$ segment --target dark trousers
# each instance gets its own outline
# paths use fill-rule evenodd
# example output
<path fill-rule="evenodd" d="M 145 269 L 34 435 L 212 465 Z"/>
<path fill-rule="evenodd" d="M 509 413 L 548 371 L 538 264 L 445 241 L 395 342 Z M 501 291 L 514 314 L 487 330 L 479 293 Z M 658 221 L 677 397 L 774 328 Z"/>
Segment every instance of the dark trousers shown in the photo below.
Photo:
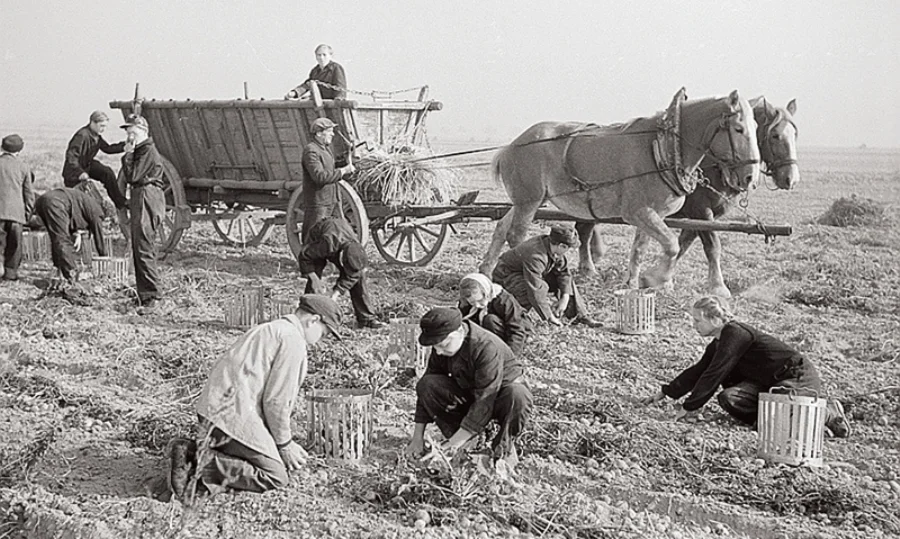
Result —
<path fill-rule="evenodd" d="M 36 201 L 35 212 L 42 220 L 49 237 L 52 263 L 60 272 L 65 279 L 72 280 L 76 268 L 77 260 L 69 226 L 71 221 L 70 211 L 63 202 L 51 197 L 41 197 Z"/>
<path fill-rule="evenodd" d="M 309 229 L 321 220 L 327 217 L 343 218 L 343 212 L 341 203 L 340 202 L 330 205 L 306 207 L 303 210 L 303 222 L 301 234 L 301 238 L 304 242 Z"/>
<path fill-rule="evenodd" d="M 528 287 L 524 278 L 521 274 L 516 273 L 507 276 L 502 282 L 497 282 L 513 296 L 526 311 L 533 307 L 529 298 Z M 586 315 L 581 297 L 574 282 L 572 281 L 569 302 L 562 318 L 573 319 Z M 548 285 L 548 292 L 551 298 L 557 298 L 561 292 L 556 275 L 550 274 L 545 279 Z"/>
<path fill-rule="evenodd" d="M 442 374 L 425 374 L 418 382 L 416 387 L 417 399 L 417 408 L 416 417 L 430 416 L 444 436 L 449 438 L 458 430 L 472 403 L 472 396 L 470 392 L 460 387 L 453 378 Z M 492 418 L 499 423 L 500 431 L 492 442 L 492 448 L 496 450 L 498 446 L 511 444 L 526 427 L 532 405 L 532 395 L 528 387 L 522 383 L 514 383 L 502 386 L 495 399 Z"/>
<path fill-rule="evenodd" d="M 156 237 L 165 213 L 165 200 L 163 191 L 158 187 L 151 185 L 132 188 L 130 203 L 131 221 L 131 243 L 136 286 L 140 303 L 160 298 L 160 279 L 157 263 L 157 256 Z"/>
<path fill-rule="evenodd" d="M 359 279 L 354 286 L 350 288 L 349 293 L 356 318 L 359 323 L 363 323 L 377 318 L 373 311 L 370 297 L 367 291 L 366 280 L 366 274 L 365 269 L 361 274 Z M 315 266 L 315 273 L 321 279 L 327 262 L 323 261 Z M 311 279 L 306 281 L 305 294 L 310 294 L 316 292 L 313 288 Z M 343 271 L 339 266 L 339 271 Z"/>
<path fill-rule="evenodd" d="M 90 178 L 98 181 L 103 184 L 109 197 L 112 201 L 117 209 L 122 209 L 126 208 L 127 202 L 125 197 L 118 187 L 116 175 L 111 168 L 103 164 L 96 160 L 93 160 L 87 172 Z M 71 188 L 76 187 L 80 181 L 76 175 L 75 177 L 64 178 L 64 185 Z"/>
<path fill-rule="evenodd" d="M 217 489 L 226 488 L 260 493 L 285 486 L 289 480 L 288 474 L 283 462 L 264 455 L 235 440 L 217 428 L 213 428 L 210 439 L 210 451 L 213 457 L 200 471 L 200 479 L 210 492 L 216 493 Z"/>
<path fill-rule="evenodd" d="M 752 424 L 757 421 L 759 394 L 768 391 L 773 387 L 781 386 L 792 389 L 803 389 L 813 391 L 824 397 L 821 379 L 817 370 L 811 361 L 804 358 L 798 358 L 797 364 L 787 369 L 783 378 L 772 386 L 762 386 L 749 382 L 741 382 L 723 389 L 717 396 L 718 403 L 723 409 L 738 420 L 747 424 Z M 826 422 L 831 413 L 826 414 Z"/>
<path fill-rule="evenodd" d="M 10 280 L 18 279 L 18 269 L 21 263 L 23 255 L 22 247 L 23 237 L 23 224 L 18 222 L 9 220 L 0 220 L 0 253 L 3 257 L 4 274 L 4 278 Z"/>

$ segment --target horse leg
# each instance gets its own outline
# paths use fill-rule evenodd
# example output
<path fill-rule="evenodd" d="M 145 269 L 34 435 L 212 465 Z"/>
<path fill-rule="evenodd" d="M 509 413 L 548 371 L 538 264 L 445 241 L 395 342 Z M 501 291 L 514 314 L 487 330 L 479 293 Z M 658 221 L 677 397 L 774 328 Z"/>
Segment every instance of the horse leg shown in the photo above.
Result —
<path fill-rule="evenodd" d="M 579 271 L 594 276 L 597 272 L 595 265 L 595 258 L 599 258 L 603 256 L 603 247 L 602 240 L 597 226 L 592 223 L 582 222 L 577 222 L 575 228 L 578 234 L 581 244 L 579 250 Z"/>
<path fill-rule="evenodd" d="M 506 237 L 509 230 L 513 212 L 511 208 L 497 223 L 495 230 L 493 233 L 491 242 L 479 267 L 479 271 L 484 274 L 490 276 L 498 260 L 501 251 L 506 241 Z"/>
<path fill-rule="evenodd" d="M 700 232 L 700 237 L 703 244 L 708 262 L 709 271 L 708 276 L 708 293 L 730 299 L 731 294 L 724 282 L 720 264 L 721 254 L 721 243 L 717 234 L 713 231 Z"/>
<path fill-rule="evenodd" d="M 678 241 L 679 243 L 679 251 L 677 257 L 677 262 L 684 256 L 698 236 L 698 231 L 683 229 L 679 235 Z"/>
<path fill-rule="evenodd" d="M 641 260 L 646 250 L 650 238 L 645 234 L 641 232 L 640 228 L 634 227 L 634 237 L 629 260 L 628 273 L 626 280 L 626 288 L 635 289 L 639 287 L 639 279 L 641 267 Z"/>
<path fill-rule="evenodd" d="M 672 278 L 674 271 L 675 261 L 679 251 L 678 242 L 665 223 L 662 217 L 650 208 L 643 208 L 630 217 L 642 232 L 658 242 L 663 250 L 656 265 L 641 276 L 641 285 L 649 287 L 662 287 L 668 289 L 672 287 Z"/>
<path fill-rule="evenodd" d="M 534 216 L 542 201 L 535 203 L 530 203 L 526 205 L 513 206 L 498 223 L 493 235 L 491 244 L 479 268 L 480 272 L 486 275 L 490 275 L 496 265 L 498 259 L 504 243 L 508 243 L 511 248 L 517 246 L 524 240 Z"/>

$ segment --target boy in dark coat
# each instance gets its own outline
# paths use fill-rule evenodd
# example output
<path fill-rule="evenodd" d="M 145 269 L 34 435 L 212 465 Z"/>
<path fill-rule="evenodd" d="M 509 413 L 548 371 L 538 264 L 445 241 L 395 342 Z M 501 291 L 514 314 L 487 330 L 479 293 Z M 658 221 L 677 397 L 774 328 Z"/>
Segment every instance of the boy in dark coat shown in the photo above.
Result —
<path fill-rule="evenodd" d="M 35 198 L 33 189 L 34 175 L 29 166 L 17 156 L 24 146 L 22 138 L 15 133 L 2 138 L 0 157 L 0 256 L 3 260 L 3 279 L 11 281 L 18 279 L 18 270 L 23 255 L 21 247 L 23 238 L 23 225 L 27 223 L 33 211 Z"/>
<path fill-rule="evenodd" d="M 331 145 L 336 124 L 327 118 L 319 118 L 311 123 L 310 131 L 314 139 L 304 150 L 302 156 L 303 177 L 302 184 L 303 209 L 304 215 L 302 234 L 305 237 L 311 227 L 325 217 L 342 217 L 341 199 L 337 183 L 345 176 L 351 174 L 356 170 L 352 163 L 340 168 L 335 168 L 335 159 Z"/>
<path fill-rule="evenodd" d="M 108 116 L 105 112 L 97 110 L 90 115 L 89 123 L 74 134 L 67 147 L 62 174 L 65 187 L 76 187 L 80 182 L 90 179 L 98 180 L 105 188 L 109 197 L 113 202 L 121 220 L 126 206 L 125 195 L 119 190 L 116 180 L 116 175 L 111 168 L 101 163 L 94 158 L 101 151 L 107 154 L 121 154 L 125 149 L 125 142 L 110 144 L 101 136 L 109 122 Z"/>

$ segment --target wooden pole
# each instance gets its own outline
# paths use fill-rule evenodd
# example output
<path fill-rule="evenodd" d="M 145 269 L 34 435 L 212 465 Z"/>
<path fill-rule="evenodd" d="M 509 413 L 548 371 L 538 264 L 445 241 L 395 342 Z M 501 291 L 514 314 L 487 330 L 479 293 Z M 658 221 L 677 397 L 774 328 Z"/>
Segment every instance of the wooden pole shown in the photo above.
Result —
<path fill-rule="evenodd" d="M 136 82 L 135 87 L 134 98 L 132 104 L 134 114 L 141 115 L 141 104 L 142 100 L 140 96 L 139 86 L 139 82 Z"/>
<path fill-rule="evenodd" d="M 247 81 L 244 81 L 243 83 L 244 99 L 248 101 L 249 97 L 248 85 Z"/>
<path fill-rule="evenodd" d="M 310 92 L 313 100 L 314 106 L 316 110 L 319 117 L 325 117 L 324 104 L 319 87 L 315 80 L 310 80 Z"/>

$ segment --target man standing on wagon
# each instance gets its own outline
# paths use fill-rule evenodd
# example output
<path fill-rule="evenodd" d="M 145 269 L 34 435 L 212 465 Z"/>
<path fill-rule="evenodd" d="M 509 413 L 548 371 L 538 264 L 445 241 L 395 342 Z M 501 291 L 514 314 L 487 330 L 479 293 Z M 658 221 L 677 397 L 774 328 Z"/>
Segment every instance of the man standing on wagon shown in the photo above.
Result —
<path fill-rule="evenodd" d="M 94 158 L 101 151 L 107 154 L 119 154 L 125 151 L 125 142 L 110 144 L 106 142 L 102 135 L 109 121 L 108 115 L 103 111 L 97 110 L 90 115 L 89 124 L 79 129 L 70 140 L 66 152 L 62 174 L 65 187 L 74 187 L 84 180 L 91 179 L 99 181 L 105 188 L 117 211 L 120 227 L 124 227 L 127 219 L 125 195 L 120 190 L 117 184 L 116 175 L 111 168 L 101 163 Z M 123 234 L 128 237 L 127 230 L 123 229 Z"/>
<path fill-rule="evenodd" d="M 27 222 L 33 211 L 35 199 L 33 188 L 34 174 L 28 165 L 18 157 L 18 153 L 24 148 L 24 142 L 18 134 L 12 134 L 2 138 L 0 157 L 0 257 L 3 261 L 3 279 L 9 281 L 18 280 L 18 269 L 22 259 L 23 225 Z"/>
<path fill-rule="evenodd" d="M 139 305 L 147 307 L 161 299 L 160 278 L 156 260 L 157 256 L 156 238 L 165 213 L 165 201 L 162 159 L 149 133 L 149 127 L 146 119 L 136 114 L 130 114 L 121 128 L 126 130 L 127 140 L 125 147 L 125 154 L 122 159 L 122 171 L 126 186 L 131 187 L 130 204 L 131 219 L 130 224 L 132 254 Z"/>
<path fill-rule="evenodd" d="M 302 98 L 310 92 L 310 81 L 318 81 L 322 99 L 342 99 L 346 97 L 346 77 L 343 67 L 332 60 L 333 50 L 329 45 L 321 44 L 315 49 L 317 64 L 310 72 L 307 80 L 290 91 L 285 95 L 285 99 L 293 99 Z"/>
<path fill-rule="evenodd" d="M 573 323 L 596 327 L 601 325 L 586 314 L 581 296 L 575 286 L 566 255 L 569 248 L 578 246 L 577 235 L 573 227 L 556 225 L 551 228 L 549 235 L 540 235 L 529 239 L 501 255 L 492 274 L 492 279 L 513 295 L 525 310 L 534 309 L 542 319 L 554 325 L 562 325 L 561 318 L 571 319 Z M 555 299 L 551 303 L 551 293 Z"/>
<path fill-rule="evenodd" d="M 335 159 L 331 145 L 336 124 L 327 118 L 318 118 L 310 125 L 310 132 L 315 139 L 304 150 L 302 156 L 303 175 L 302 190 L 304 219 L 302 229 L 304 239 L 312 227 L 322 219 L 329 216 L 342 217 L 341 199 L 337 183 L 345 176 L 353 173 L 356 169 L 351 162 L 342 167 L 335 169 Z"/>

